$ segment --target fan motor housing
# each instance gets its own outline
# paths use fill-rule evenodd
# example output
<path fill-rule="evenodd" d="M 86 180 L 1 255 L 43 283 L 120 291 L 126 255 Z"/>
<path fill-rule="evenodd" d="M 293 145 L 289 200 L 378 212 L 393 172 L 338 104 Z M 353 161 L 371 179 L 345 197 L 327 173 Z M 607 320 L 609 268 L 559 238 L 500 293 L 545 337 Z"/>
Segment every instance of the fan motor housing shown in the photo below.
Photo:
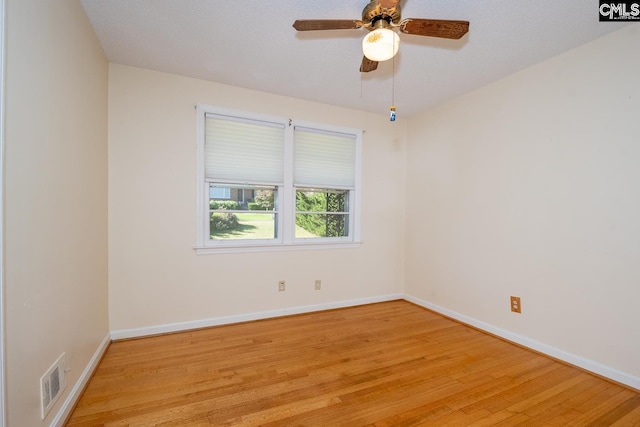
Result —
<path fill-rule="evenodd" d="M 375 22 L 382 19 L 387 21 L 389 23 L 398 23 L 401 18 L 401 12 L 399 4 L 391 8 L 383 8 L 377 0 L 372 0 L 363 10 L 362 17 L 362 21 L 366 24 L 375 24 Z M 374 29 L 372 25 L 368 28 Z"/>

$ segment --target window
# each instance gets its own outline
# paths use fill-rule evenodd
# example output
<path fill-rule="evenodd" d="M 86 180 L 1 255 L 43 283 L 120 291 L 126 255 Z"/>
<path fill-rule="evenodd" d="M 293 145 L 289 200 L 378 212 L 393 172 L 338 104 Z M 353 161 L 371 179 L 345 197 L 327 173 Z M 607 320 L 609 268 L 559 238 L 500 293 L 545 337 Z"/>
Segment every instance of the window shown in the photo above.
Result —
<path fill-rule="evenodd" d="M 302 245 L 320 247 L 349 245 L 359 242 L 359 164 L 362 131 L 300 122 L 288 119 L 254 115 L 213 107 L 197 105 L 198 138 L 197 145 L 197 209 L 198 221 L 196 247 L 199 253 L 215 252 L 223 248 L 246 251 L 250 248 L 295 248 Z"/>
<path fill-rule="evenodd" d="M 296 224 L 295 237 L 300 238 L 333 237 L 348 237 L 349 233 L 349 220 L 348 199 L 349 191 L 343 190 L 296 188 L 296 215 L 295 220 Z"/>
<path fill-rule="evenodd" d="M 230 190 L 232 190 L 228 187 L 221 187 L 211 186 L 210 189 L 210 198 L 213 199 L 229 199 L 231 198 L 231 194 Z"/>
<path fill-rule="evenodd" d="M 246 186 L 242 188 L 234 188 L 235 200 L 220 200 L 210 197 L 208 210 L 209 226 L 209 239 L 216 240 L 241 240 L 264 239 L 277 239 L 277 232 L 278 212 L 274 202 L 277 198 L 278 191 L 276 186 Z M 243 195 L 245 190 L 257 192 L 259 201 L 246 205 L 244 201 Z M 209 189 L 214 190 L 218 184 L 209 182 Z"/>

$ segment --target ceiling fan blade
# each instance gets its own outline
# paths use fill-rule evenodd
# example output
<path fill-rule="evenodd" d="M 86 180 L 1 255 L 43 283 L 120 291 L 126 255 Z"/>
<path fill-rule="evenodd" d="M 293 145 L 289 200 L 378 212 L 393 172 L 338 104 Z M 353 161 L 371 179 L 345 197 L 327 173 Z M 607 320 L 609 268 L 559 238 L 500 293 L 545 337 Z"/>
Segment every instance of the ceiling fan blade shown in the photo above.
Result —
<path fill-rule="evenodd" d="M 378 66 L 378 62 L 377 61 L 373 61 L 369 59 L 365 56 L 363 56 L 363 59 L 360 68 L 360 72 L 368 72 L 376 70 Z"/>
<path fill-rule="evenodd" d="M 292 26 L 298 31 L 328 30 L 349 29 L 356 29 L 360 28 L 364 25 L 362 21 L 356 20 L 296 20 Z"/>
<path fill-rule="evenodd" d="M 404 33 L 415 35 L 454 39 L 459 39 L 469 31 L 469 21 L 444 20 L 407 18 L 401 21 L 400 24 L 400 31 Z"/>

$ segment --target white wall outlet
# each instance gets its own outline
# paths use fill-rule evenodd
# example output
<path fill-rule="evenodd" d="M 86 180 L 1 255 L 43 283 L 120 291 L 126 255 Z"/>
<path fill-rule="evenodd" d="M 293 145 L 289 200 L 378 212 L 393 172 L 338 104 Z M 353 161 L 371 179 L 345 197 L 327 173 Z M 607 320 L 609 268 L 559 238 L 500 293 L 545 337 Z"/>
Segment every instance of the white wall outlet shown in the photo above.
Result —
<path fill-rule="evenodd" d="M 321 280 L 315 280 L 315 290 L 321 290 Z"/>
<path fill-rule="evenodd" d="M 285 291 L 285 282 L 284 280 L 280 280 L 278 283 L 278 291 L 283 292 L 281 291 Z"/>

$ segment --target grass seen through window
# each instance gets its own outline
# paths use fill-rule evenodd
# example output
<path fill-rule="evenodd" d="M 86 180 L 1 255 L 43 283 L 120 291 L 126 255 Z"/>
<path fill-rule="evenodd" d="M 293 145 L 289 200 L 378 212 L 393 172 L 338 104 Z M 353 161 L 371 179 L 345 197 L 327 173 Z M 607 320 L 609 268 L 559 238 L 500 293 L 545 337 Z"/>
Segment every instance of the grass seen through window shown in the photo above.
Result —
<path fill-rule="evenodd" d="M 274 214 L 270 213 L 233 213 L 237 218 L 237 225 L 229 230 L 211 228 L 211 239 L 273 239 L 275 230 L 274 225 L 275 221 Z M 299 226 L 296 226 L 296 236 L 301 237 L 306 237 L 311 238 L 316 236 Z"/>

